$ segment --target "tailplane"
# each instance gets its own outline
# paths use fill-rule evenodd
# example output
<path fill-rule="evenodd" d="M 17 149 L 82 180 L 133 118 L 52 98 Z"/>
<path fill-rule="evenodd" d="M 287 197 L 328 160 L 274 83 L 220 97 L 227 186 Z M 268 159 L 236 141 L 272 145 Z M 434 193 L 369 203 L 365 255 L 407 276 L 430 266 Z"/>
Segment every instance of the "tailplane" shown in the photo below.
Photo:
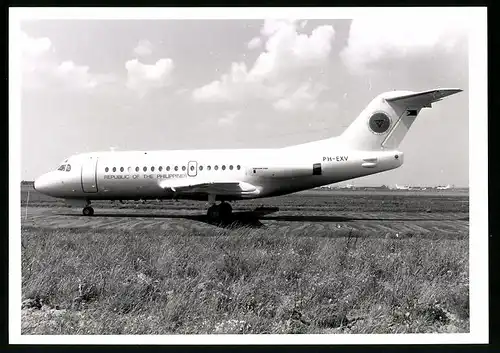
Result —
<path fill-rule="evenodd" d="M 385 92 L 374 98 L 353 123 L 340 136 L 340 140 L 346 145 L 353 149 L 368 150 L 373 150 L 396 149 L 402 141 L 411 126 L 420 112 L 422 108 L 431 108 L 432 104 L 439 101 L 448 96 L 461 92 L 461 89 L 437 89 L 421 92 L 399 91 Z"/>

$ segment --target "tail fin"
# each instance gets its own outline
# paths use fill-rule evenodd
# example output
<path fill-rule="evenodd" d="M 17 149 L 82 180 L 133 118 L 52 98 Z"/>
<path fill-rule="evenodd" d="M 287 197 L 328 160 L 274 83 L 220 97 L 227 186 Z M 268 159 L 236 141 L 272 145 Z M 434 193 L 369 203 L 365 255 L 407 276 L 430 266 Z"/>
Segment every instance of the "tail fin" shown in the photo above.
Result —
<path fill-rule="evenodd" d="M 344 132 L 340 137 L 341 141 L 352 148 L 363 150 L 373 150 L 396 149 L 400 144 L 422 108 L 431 108 L 432 104 L 448 96 L 461 92 L 461 89 L 438 89 L 420 92 L 400 91 L 387 92 L 381 94 L 371 101 L 369 105 L 364 109 L 358 117 Z"/>

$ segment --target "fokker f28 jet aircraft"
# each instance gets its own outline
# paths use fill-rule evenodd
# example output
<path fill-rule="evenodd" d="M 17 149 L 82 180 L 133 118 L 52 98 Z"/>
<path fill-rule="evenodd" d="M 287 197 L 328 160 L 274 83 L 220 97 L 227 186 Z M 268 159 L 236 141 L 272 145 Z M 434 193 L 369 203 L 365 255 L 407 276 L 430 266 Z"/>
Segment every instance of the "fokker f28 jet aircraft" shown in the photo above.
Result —
<path fill-rule="evenodd" d="M 462 91 L 461 89 L 437 89 L 422 92 L 398 91 L 385 92 L 375 97 L 346 130 L 339 136 L 313 142 L 274 149 L 198 150 L 95 152 L 74 155 L 65 160 L 58 168 L 37 178 L 33 186 L 37 191 L 55 197 L 65 199 L 71 206 L 82 207 L 84 216 L 93 216 L 94 210 L 90 205 L 92 200 L 139 200 L 162 199 L 189 199 L 209 202 L 208 217 L 212 220 L 227 220 L 231 218 L 232 208 L 228 201 L 269 197 L 287 194 L 399 168 L 403 163 L 403 153 L 396 150 L 422 108 L 430 108 L 432 103 L 439 101 L 443 98 Z"/>

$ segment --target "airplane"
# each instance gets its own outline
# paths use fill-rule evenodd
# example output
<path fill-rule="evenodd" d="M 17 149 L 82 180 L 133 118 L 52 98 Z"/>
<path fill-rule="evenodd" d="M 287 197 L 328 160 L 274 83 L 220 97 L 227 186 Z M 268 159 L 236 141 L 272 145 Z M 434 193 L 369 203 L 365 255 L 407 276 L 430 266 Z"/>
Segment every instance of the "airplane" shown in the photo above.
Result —
<path fill-rule="evenodd" d="M 395 186 L 395 189 L 400 190 L 409 190 L 412 188 L 409 186 L 399 186 L 397 183 Z"/>
<path fill-rule="evenodd" d="M 145 200 L 188 199 L 208 202 L 207 216 L 209 220 L 220 221 L 231 220 L 232 208 L 229 202 L 246 199 L 265 198 L 284 195 L 395 169 L 403 164 L 403 154 L 398 147 L 421 110 L 446 97 L 461 92 L 463 89 L 435 89 L 421 92 L 405 91 L 389 91 L 377 95 L 340 136 L 274 149 L 161 150 L 153 151 L 107 151 L 76 154 L 67 158 L 54 170 L 40 176 L 34 182 L 34 190 L 50 196 L 64 199 L 70 207 L 83 207 L 83 216 L 95 215 L 90 202 L 97 200 Z"/>
<path fill-rule="evenodd" d="M 338 188 L 345 189 L 350 189 L 354 188 L 354 185 L 352 184 L 348 184 L 341 186 Z"/>
<path fill-rule="evenodd" d="M 439 186 L 435 189 L 441 190 L 445 190 L 450 189 L 450 185 L 449 184 L 445 186 Z"/>

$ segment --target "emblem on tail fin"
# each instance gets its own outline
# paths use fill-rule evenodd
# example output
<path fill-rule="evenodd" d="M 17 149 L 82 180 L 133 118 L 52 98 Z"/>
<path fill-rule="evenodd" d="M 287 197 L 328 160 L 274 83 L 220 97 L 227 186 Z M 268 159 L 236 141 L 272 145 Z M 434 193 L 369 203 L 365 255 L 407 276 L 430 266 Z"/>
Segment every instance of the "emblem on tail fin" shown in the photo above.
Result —
<path fill-rule="evenodd" d="M 376 134 L 380 134 L 384 133 L 388 130 L 391 125 L 391 120 L 385 113 L 379 112 L 377 112 L 371 116 L 369 120 L 369 127 L 372 132 Z"/>

